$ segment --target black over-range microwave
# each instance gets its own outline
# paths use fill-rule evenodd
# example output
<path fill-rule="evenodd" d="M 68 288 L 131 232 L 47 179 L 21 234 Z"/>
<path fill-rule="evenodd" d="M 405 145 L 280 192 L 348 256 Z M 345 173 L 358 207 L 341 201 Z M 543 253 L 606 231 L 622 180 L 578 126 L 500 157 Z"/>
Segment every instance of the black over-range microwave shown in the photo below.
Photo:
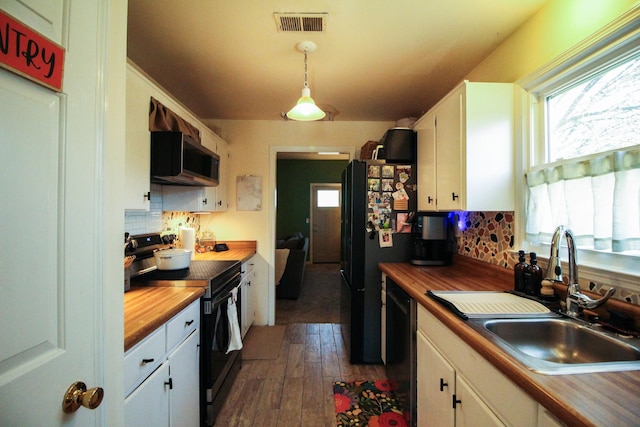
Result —
<path fill-rule="evenodd" d="M 194 140 L 189 136 L 181 132 L 161 131 L 163 132 L 151 132 L 151 182 L 166 185 L 205 186 L 217 186 L 219 182 L 219 173 L 220 159 L 218 155 Z"/>

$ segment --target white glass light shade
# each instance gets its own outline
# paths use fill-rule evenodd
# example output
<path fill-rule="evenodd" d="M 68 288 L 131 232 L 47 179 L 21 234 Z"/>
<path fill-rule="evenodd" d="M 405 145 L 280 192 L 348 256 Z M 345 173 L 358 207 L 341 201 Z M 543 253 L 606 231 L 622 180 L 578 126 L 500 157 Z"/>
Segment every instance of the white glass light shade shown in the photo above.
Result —
<path fill-rule="evenodd" d="M 311 121 L 323 119 L 326 115 L 324 111 L 317 107 L 310 95 L 310 90 L 307 86 L 302 89 L 302 95 L 298 100 L 296 105 L 286 114 L 289 119 L 300 121 Z"/>

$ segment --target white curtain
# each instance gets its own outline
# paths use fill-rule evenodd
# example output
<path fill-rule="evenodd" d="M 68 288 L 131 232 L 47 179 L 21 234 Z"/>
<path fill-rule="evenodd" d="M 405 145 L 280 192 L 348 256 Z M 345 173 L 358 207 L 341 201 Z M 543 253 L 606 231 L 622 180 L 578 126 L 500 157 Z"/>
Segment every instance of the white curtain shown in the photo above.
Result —
<path fill-rule="evenodd" d="M 534 242 L 549 242 L 556 226 L 562 224 L 568 226 L 575 234 L 578 246 L 614 252 L 622 252 L 630 250 L 640 250 L 640 145 L 632 148 L 584 158 L 572 159 L 534 168 L 525 175 L 529 188 L 526 227 L 527 240 Z"/>

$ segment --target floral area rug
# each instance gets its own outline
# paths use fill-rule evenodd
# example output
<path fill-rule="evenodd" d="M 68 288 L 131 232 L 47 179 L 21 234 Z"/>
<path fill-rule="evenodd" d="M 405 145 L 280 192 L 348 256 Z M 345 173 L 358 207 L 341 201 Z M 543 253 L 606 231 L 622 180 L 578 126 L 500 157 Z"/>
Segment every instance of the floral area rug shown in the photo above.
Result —
<path fill-rule="evenodd" d="M 375 381 L 335 382 L 333 387 L 337 426 L 364 427 L 406 427 L 409 423 L 409 412 L 405 410 L 404 406 L 406 402 L 401 393 L 397 393 L 398 385 L 395 381 L 379 380 Z"/>

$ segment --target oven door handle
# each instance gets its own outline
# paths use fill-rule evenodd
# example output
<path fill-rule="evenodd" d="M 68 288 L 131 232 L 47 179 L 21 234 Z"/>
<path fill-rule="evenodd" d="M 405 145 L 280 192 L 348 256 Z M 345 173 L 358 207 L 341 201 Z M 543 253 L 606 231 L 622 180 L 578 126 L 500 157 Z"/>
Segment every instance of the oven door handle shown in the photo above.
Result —
<path fill-rule="evenodd" d="M 234 289 L 238 289 L 239 291 L 241 283 L 240 282 L 235 286 L 234 286 L 222 296 L 219 296 L 215 298 L 212 302 L 212 304 L 214 307 L 225 301 L 227 301 L 233 295 L 232 290 Z"/>

